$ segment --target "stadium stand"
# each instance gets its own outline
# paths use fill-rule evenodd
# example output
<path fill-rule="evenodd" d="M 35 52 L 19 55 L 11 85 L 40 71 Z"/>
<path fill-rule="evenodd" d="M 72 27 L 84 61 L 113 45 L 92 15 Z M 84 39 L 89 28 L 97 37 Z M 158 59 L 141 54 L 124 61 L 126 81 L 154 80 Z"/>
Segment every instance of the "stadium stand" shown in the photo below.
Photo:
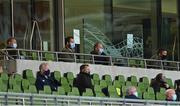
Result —
<path fill-rule="evenodd" d="M 179 105 L 179 102 L 165 102 L 165 89 L 161 89 L 156 95 L 153 90 L 149 85 L 152 77 L 153 79 L 157 73 L 162 72 L 167 76 L 167 81 L 171 88 L 173 88 L 174 81 L 180 77 L 179 72 L 175 71 L 148 69 L 129 67 L 109 66 L 99 65 L 95 65 L 91 64 L 92 70 L 93 68 L 92 75 L 92 80 L 94 87 L 95 95 L 91 89 L 86 89 L 86 92 L 84 92 L 82 97 L 80 96 L 77 88 L 73 86 L 73 82 L 76 77 L 76 75 L 79 71 L 79 67 L 81 63 L 60 62 L 52 61 L 47 61 L 50 65 L 50 69 L 53 70 L 52 74 L 56 80 L 60 82 L 62 86 L 59 86 L 57 91 L 52 92 L 49 86 L 44 86 L 44 89 L 41 91 L 37 91 L 36 86 L 35 88 L 36 73 L 40 64 L 45 61 L 35 60 L 31 60 L 17 59 L 15 64 L 16 66 L 17 73 L 13 74 L 13 76 L 9 76 L 5 72 L 0 74 L 0 85 L 2 85 L 0 88 L 0 100 L 1 104 L 6 105 L 25 105 L 23 104 L 30 105 L 61 105 L 82 104 L 80 105 L 86 104 L 91 105 L 95 104 L 97 105 L 116 104 L 114 105 L 130 104 L 155 104 L 157 103 L 162 104 L 170 104 Z M 124 99 L 126 92 L 127 87 L 132 86 L 130 85 L 136 86 L 138 91 L 140 100 L 128 100 Z M 108 96 L 105 96 L 101 89 L 108 87 Z M 121 93 L 117 93 L 117 89 L 118 87 Z M 47 60 L 51 60 L 48 56 Z M 178 76 L 174 77 L 174 75 L 175 74 Z"/>

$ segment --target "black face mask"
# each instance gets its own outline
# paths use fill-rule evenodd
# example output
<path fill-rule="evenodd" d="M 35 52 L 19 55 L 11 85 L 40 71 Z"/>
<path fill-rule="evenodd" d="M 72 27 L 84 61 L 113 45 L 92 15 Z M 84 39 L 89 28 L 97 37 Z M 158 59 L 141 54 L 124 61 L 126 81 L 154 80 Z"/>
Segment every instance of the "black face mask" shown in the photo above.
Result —
<path fill-rule="evenodd" d="M 50 72 L 50 70 L 46 70 L 48 71 L 44 71 L 44 75 L 45 75 L 49 76 Z"/>
<path fill-rule="evenodd" d="M 161 59 L 163 60 L 167 59 L 167 56 L 166 55 L 162 55 Z"/>

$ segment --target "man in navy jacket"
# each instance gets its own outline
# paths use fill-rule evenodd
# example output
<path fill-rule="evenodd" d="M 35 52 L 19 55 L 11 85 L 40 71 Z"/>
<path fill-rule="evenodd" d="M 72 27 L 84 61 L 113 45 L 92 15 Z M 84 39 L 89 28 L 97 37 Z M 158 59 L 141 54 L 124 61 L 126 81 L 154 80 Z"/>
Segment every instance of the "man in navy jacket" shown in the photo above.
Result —
<path fill-rule="evenodd" d="M 125 98 L 130 99 L 140 99 L 138 97 L 138 93 L 136 89 L 136 87 L 132 86 L 128 88 L 127 91 L 127 96 L 126 94 Z"/>

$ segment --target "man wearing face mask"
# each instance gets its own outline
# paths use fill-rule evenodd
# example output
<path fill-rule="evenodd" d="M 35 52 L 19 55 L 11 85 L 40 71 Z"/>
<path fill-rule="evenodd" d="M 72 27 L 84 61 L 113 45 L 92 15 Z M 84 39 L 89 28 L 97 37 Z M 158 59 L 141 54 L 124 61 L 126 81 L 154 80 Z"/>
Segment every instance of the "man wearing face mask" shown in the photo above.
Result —
<path fill-rule="evenodd" d="M 56 91 L 58 86 L 61 85 L 55 81 L 51 76 L 51 73 L 50 72 L 48 63 L 43 63 L 39 66 L 39 70 L 41 71 L 37 72 L 36 84 L 35 82 L 35 84 L 38 91 L 40 90 L 44 90 L 43 89 L 45 85 L 49 85 L 50 86 L 52 91 Z"/>
<path fill-rule="evenodd" d="M 17 42 L 16 39 L 12 37 L 8 39 L 6 43 L 7 43 L 7 46 L 6 49 L 12 49 L 7 51 L 7 54 L 12 57 L 12 58 L 17 59 L 17 51 L 15 49 L 17 49 Z M 14 50 L 13 50 L 14 49 Z"/>
<path fill-rule="evenodd" d="M 166 101 L 176 101 L 177 100 L 177 96 L 174 89 L 169 89 L 167 90 L 166 91 Z"/>
<path fill-rule="evenodd" d="M 66 52 L 67 54 L 61 54 L 59 57 L 60 57 L 60 60 L 68 62 L 73 62 L 74 60 L 74 55 L 72 54 L 68 54 L 69 53 L 75 53 L 75 45 L 74 38 L 71 36 L 70 36 L 66 38 L 65 41 L 65 48 L 62 49 L 62 52 Z"/>
<path fill-rule="evenodd" d="M 91 51 L 91 54 L 96 55 L 106 56 L 105 52 L 104 54 L 104 49 L 102 44 L 98 42 L 94 45 L 94 49 L 95 50 Z M 107 65 L 108 63 L 109 58 L 105 57 L 95 56 L 94 57 L 95 64 L 102 64 Z"/>
<path fill-rule="evenodd" d="M 80 71 L 78 75 L 77 76 L 77 77 L 74 82 L 74 86 L 76 86 L 79 90 L 81 96 L 87 87 L 88 88 L 89 88 L 93 90 L 93 86 L 91 80 L 90 72 L 90 68 L 88 64 L 84 64 L 80 66 Z"/>
<path fill-rule="evenodd" d="M 136 87 L 132 86 L 127 89 L 127 93 L 125 97 L 127 99 L 140 99 L 138 97 L 138 93 Z"/>

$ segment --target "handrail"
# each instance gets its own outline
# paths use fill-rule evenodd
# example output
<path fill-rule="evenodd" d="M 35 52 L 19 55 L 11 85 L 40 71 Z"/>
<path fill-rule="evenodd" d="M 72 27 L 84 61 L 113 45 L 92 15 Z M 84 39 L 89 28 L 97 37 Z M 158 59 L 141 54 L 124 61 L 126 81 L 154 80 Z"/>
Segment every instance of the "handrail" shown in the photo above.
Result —
<path fill-rule="evenodd" d="M 83 61 L 84 62 L 91 62 L 92 64 L 96 63 L 95 64 L 99 63 L 109 65 L 126 66 L 130 66 L 142 68 L 155 68 L 160 69 L 171 70 L 180 71 L 180 62 L 176 61 L 161 60 L 147 59 L 134 58 L 120 57 L 109 56 L 95 55 L 90 54 L 76 53 L 59 52 L 45 51 L 32 50 L 20 49 L 3 49 L 0 51 L 4 51 L 13 50 L 18 52 L 17 57 L 21 57 L 22 56 L 21 52 L 27 52 L 32 53 L 30 52 L 35 52 L 37 55 L 38 60 L 44 60 L 44 53 L 47 53 L 54 54 L 55 59 L 52 61 L 59 61 L 63 60 L 64 61 L 79 62 Z M 72 58 L 64 58 L 60 57 L 63 55 L 72 55 Z M 106 58 L 108 59 L 101 61 L 100 61 L 96 59 L 97 57 Z M 26 59 L 26 56 L 25 57 Z"/>
<path fill-rule="evenodd" d="M 44 100 L 53 101 L 52 105 L 53 104 L 59 104 L 54 102 L 62 101 L 66 102 L 66 100 L 69 104 L 69 102 L 73 102 L 75 101 L 79 104 L 83 103 L 84 102 L 95 103 L 93 102 L 99 103 L 99 105 L 102 103 L 117 104 L 115 103 L 124 104 L 134 104 L 132 103 L 139 104 L 146 104 L 150 105 L 148 104 L 156 105 L 154 104 L 163 105 L 180 105 L 180 102 L 174 101 L 176 102 L 171 101 L 167 101 L 151 100 L 143 100 L 139 99 L 133 100 L 135 99 L 116 98 L 100 97 L 92 97 L 76 96 L 71 96 L 59 95 L 55 95 L 39 94 L 23 93 L 18 93 L 4 92 L 0 92 L 0 97 L 6 101 L 3 102 L 7 101 L 8 103 L 8 98 L 16 97 L 14 98 L 17 98 L 13 101 L 15 102 L 20 99 L 24 101 L 22 102 L 26 102 L 26 99 L 28 103 L 29 102 L 31 102 L 32 103 L 34 99 L 35 100 L 39 99 L 40 100 Z M 29 101 L 29 100 L 31 97 L 32 101 Z M 56 101 L 53 100 L 57 99 L 56 100 Z M 27 99 L 28 97 L 29 99 Z M 45 104 L 47 104 L 46 102 Z"/>

